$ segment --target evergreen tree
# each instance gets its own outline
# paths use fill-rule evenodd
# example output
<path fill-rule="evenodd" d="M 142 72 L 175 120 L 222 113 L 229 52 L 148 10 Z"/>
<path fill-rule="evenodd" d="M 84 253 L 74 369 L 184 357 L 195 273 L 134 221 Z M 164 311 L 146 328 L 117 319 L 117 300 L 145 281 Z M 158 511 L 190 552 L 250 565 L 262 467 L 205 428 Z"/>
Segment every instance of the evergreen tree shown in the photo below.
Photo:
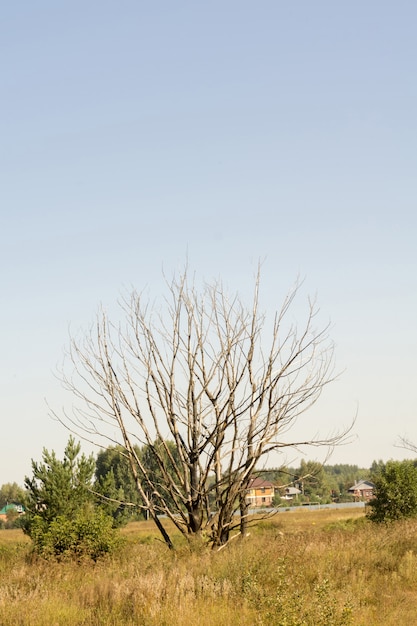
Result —
<path fill-rule="evenodd" d="M 32 460 L 33 477 L 25 477 L 25 486 L 27 490 L 26 511 L 22 524 L 24 532 L 31 537 L 35 551 L 42 556 L 60 558 L 87 557 L 95 559 L 116 547 L 117 540 L 112 524 L 112 518 L 95 505 L 91 488 L 95 465 L 94 456 L 80 455 L 80 445 L 70 436 L 62 461 L 57 458 L 55 452 L 44 449 L 41 464 Z"/>
<path fill-rule="evenodd" d="M 45 521 L 49 523 L 58 516 L 73 517 L 85 504 L 93 502 L 94 498 L 90 490 L 95 467 L 95 462 L 93 456 L 87 457 L 83 453 L 80 457 L 80 444 L 75 442 L 74 438 L 70 437 L 64 452 L 64 457 L 62 461 L 58 459 L 54 451 L 50 452 L 44 448 L 42 456 L 43 462 L 39 463 L 32 460 L 32 467 L 33 477 L 25 477 L 25 486 L 27 491 L 25 527 L 29 530 L 31 519 L 35 516 L 39 516 Z"/>

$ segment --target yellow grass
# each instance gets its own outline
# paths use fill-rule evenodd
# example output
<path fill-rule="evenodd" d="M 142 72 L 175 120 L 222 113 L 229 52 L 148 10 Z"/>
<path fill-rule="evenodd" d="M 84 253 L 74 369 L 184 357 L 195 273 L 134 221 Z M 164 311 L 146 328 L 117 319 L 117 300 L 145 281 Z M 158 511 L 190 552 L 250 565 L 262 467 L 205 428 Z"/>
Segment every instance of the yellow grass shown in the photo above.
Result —
<path fill-rule="evenodd" d="M 126 545 L 117 555 L 95 564 L 49 563 L 30 557 L 27 540 L 20 531 L 0 530 L 0 625 L 67 626 L 133 625 L 160 626 L 248 626 L 252 625 L 301 626 L 408 626 L 416 623 L 417 589 L 417 520 L 387 526 L 374 526 L 364 518 L 363 510 L 351 509 L 311 511 L 303 509 L 298 512 L 284 512 L 251 528 L 250 536 L 243 541 L 237 539 L 218 553 L 196 545 L 190 550 L 176 537 L 178 549 L 171 553 L 159 540 L 151 523 L 134 523 L 123 529 Z"/>

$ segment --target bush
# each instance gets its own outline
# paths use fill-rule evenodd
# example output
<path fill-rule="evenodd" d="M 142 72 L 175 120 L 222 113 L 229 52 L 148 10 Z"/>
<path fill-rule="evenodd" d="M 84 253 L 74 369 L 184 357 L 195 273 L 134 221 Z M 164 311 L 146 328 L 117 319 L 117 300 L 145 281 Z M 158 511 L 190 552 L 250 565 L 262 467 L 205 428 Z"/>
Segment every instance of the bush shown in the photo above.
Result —
<path fill-rule="evenodd" d="M 404 518 L 417 517 L 417 469 L 412 461 L 407 460 L 403 461 L 388 461 L 386 464 L 381 466 L 373 477 L 373 481 L 375 485 L 375 498 L 369 503 L 370 507 L 369 518 L 375 522 L 381 522 L 397 520 Z"/>
<path fill-rule="evenodd" d="M 91 482 L 95 465 L 93 457 L 80 456 L 80 446 L 70 437 L 61 462 L 54 452 L 43 451 L 43 463 L 32 462 L 33 477 L 24 479 L 27 492 L 25 503 L 26 513 L 22 517 L 22 529 L 32 539 L 34 552 L 44 557 L 83 559 L 87 557 L 95 560 L 114 549 L 118 543 L 118 533 L 113 527 L 113 517 L 96 505 L 94 496 L 91 491 Z"/>
<path fill-rule="evenodd" d="M 69 559 L 81 560 L 85 558 L 89 558 L 95 561 L 106 554 L 110 553 L 121 544 L 121 538 L 118 532 L 112 527 L 112 518 L 98 509 L 89 508 L 84 510 L 75 516 L 72 520 L 64 516 L 58 516 L 51 522 L 47 522 L 39 516 L 33 518 L 31 528 L 31 535 L 34 551 L 44 558 Z"/>

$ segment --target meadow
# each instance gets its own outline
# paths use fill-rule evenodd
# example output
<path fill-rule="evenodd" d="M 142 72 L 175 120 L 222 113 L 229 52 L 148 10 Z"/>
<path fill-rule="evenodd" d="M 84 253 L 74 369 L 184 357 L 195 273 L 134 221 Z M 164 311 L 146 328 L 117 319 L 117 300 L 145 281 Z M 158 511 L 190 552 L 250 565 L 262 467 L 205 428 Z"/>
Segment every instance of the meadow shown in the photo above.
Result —
<path fill-rule="evenodd" d="M 387 525 L 374 525 L 366 519 L 363 509 L 301 510 L 293 512 L 283 512 L 252 527 L 249 536 L 242 541 L 237 539 L 220 551 L 213 551 L 202 545 L 186 546 L 178 536 L 176 551 L 169 551 L 158 538 L 151 524 L 147 522 L 131 523 L 121 531 L 126 541 L 116 554 L 95 563 L 47 562 L 31 556 L 29 540 L 18 530 L 0 530 L 0 625 L 5 626 L 143 625 L 148 626 L 248 626 L 252 625 L 295 626 L 394 626 L 417 624 L 417 521 L 413 520 Z"/>

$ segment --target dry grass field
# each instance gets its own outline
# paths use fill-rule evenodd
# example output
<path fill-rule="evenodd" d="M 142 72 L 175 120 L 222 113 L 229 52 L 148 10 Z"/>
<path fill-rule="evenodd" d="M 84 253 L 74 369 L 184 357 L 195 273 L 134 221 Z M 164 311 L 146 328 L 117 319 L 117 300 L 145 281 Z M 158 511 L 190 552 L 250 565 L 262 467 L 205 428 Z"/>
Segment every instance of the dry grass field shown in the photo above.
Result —
<path fill-rule="evenodd" d="M 243 541 L 236 539 L 219 552 L 213 552 L 201 545 L 187 546 L 178 538 L 177 550 L 171 553 L 159 539 L 150 523 L 133 523 L 122 530 L 127 542 L 117 555 L 96 563 L 47 562 L 30 557 L 30 544 L 20 531 L 0 530 L 0 625 L 5 626 L 145 625 L 150 626 L 247 626 L 251 625 L 302 626 L 410 626 L 417 623 L 417 521 L 408 521 L 386 526 L 373 526 L 364 516 L 363 510 L 349 509 L 311 511 L 303 509 L 298 512 L 284 512 L 253 527 L 250 536 Z"/>

